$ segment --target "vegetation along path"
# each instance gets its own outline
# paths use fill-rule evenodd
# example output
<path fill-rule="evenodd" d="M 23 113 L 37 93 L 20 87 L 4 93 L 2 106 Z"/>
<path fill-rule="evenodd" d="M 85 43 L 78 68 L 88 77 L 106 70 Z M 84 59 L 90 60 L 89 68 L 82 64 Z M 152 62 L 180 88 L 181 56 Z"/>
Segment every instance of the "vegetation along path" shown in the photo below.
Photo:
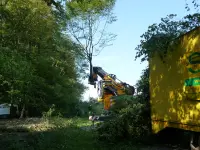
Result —
<path fill-rule="evenodd" d="M 96 136 L 93 130 L 85 130 L 86 127 L 89 128 L 91 127 L 91 122 L 88 121 L 87 118 L 75 118 L 71 119 L 55 118 L 48 120 L 36 118 L 28 118 L 30 119 L 14 120 L 0 120 L 0 130 L 1 128 L 0 135 L 1 140 L 0 143 L 0 150 L 34 150 L 32 149 L 42 150 L 49 149 L 54 150 L 58 149 L 61 150 L 94 150 L 102 150 L 113 149 L 120 150 L 118 149 L 127 150 L 170 150 L 178 150 L 178 148 L 166 148 L 166 146 L 158 146 L 136 145 L 125 142 L 120 143 L 116 144 L 110 144 L 102 142 L 96 140 Z"/>

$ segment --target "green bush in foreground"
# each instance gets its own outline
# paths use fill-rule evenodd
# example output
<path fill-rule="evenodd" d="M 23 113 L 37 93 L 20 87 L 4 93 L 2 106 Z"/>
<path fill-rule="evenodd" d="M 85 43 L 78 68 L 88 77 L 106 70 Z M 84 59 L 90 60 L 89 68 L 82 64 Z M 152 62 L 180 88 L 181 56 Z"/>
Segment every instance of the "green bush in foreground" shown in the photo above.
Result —
<path fill-rule="evenodd" d="M 130 139 L 132 139 L 136 141 L 141 140 L 149 134 L 150 129 L 149 127 L 150 121 L 148 114 L 148 110 L 145 104 L 142 104 L 138 102 L 137 103 L 129 105 L 127 108 L 123 108 L 119 113 L 115 119 L 114 117 L 114 119 L 104 123 L 97 129 L 98 139 L 103 140 L 104 140 L 111 142 L 115 142 Z"/>

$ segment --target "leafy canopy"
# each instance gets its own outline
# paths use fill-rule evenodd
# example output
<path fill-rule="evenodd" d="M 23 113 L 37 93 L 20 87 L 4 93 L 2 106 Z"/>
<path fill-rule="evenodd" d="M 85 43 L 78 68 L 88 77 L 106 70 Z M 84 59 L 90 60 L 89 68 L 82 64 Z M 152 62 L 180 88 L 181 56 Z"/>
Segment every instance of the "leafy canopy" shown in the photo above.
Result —
<path fill-rule="evenodd" d="M 196 27 L 200 26 L 200 16 L 199 12 L 194 14 L 185 16 L 182 20 L 178 20 L 174 17 L 178 16 L 174 14 L 169 15 L 165 18 L 161 18 L 161 22 L 158 24 L 153 24 L 149 26 L 147 31 L 143 34 L 141 35 L 141 39 L 140 44 L 134 49 L 137 51 L 135 59 L 140 58 L 142 62 L 147 60 L 147 61 L 157 52 L 160 56 L 162 59 L 167 54 L 168 48 L 176 38 L 177 38 L 181 35 L 195 28 Z"/>

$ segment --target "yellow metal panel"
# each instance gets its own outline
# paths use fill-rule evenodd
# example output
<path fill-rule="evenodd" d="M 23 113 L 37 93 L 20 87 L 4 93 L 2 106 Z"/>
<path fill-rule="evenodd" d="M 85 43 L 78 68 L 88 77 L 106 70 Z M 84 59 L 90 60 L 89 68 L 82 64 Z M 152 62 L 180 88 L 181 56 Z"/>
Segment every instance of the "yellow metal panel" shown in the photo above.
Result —
<path fill-rule="evenodd" d="M 200 132 L 200 69 L 200 27 L 196 28 L 196 29 L 189 32 L 183 36 L 177 39 L 178 44 L 175 44 L 170 48 L 171 50 L 167 55 L 163 62 L 157 54 L 149 61 L 150 71 L 150 99 L 151 107 L 152 127 L 154 132 L 157 132 L 161 130 L 166 127 L 172 127 Z"/>
<path fill-rule="evenodd" d="M 109 109 L 111 106 L 112 102 L 111 101 L 111 97 L 114 95 L 110 94 L 106 94 L 108 95 L 104 96 L 104 108 L 105 110 L 109 110 Z"/>

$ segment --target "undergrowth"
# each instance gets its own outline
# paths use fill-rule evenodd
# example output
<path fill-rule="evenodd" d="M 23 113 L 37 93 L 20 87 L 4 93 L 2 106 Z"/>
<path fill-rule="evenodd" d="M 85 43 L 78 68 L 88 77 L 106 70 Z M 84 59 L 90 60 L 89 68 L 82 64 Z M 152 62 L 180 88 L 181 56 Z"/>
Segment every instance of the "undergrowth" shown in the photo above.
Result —
<path fill-rule="evenodd" d="M 37 119 L 40 120 L 36 125 L 36 123 L 32 124 L 30 122 L 26 127 L 25 125 L 27 121 L 26 119 L 21 120 L 17 121 L 17 123 L 21 130 L 18 129 L 14 126 L 7 127 L 7 126 L 2 130 L 1 131 L 0 138 L 1 136 L 0 145 L 0 149 L 5 150 L 46 150 L 46 149 L 50 150 L 75 149 L 93 149 L 96 144 L 95 136 L 92 132 L 88 132 L 81 129 L 80 130 L 80 126 L 85 125 L 89 125 L 88 121 L 84 118 L 83 119 L 77 118 L 66 119 L 59 117 L 48 118 L 48 123 L 47 121 L 42 119 Z M 19 125 L 19 121 L 21 121 L 21 124 Z M 13 120 L 12 125 L 14 122 Z M 7 125 L 9 124 L 4 123 Z M 6 120 L 3 121 L 6 122 Z"/>
<path fill-rule="evenodd" d="M 138 142 L 142 140 L 149 135 L 150 131 L 150 127 L 149 124 L 150 124 L 148 116 L 146 112 L 146 105 L 138 102 L 133 104 L 132 104 L 127 107 L 122 109 L 116 116 L 115 118 L 105 123 L 101 124 L 97 130 L 98 139 L 102 140 L 107 142 L 114 143 L 124 140 L 125 141 L 130 140 Z"/>

